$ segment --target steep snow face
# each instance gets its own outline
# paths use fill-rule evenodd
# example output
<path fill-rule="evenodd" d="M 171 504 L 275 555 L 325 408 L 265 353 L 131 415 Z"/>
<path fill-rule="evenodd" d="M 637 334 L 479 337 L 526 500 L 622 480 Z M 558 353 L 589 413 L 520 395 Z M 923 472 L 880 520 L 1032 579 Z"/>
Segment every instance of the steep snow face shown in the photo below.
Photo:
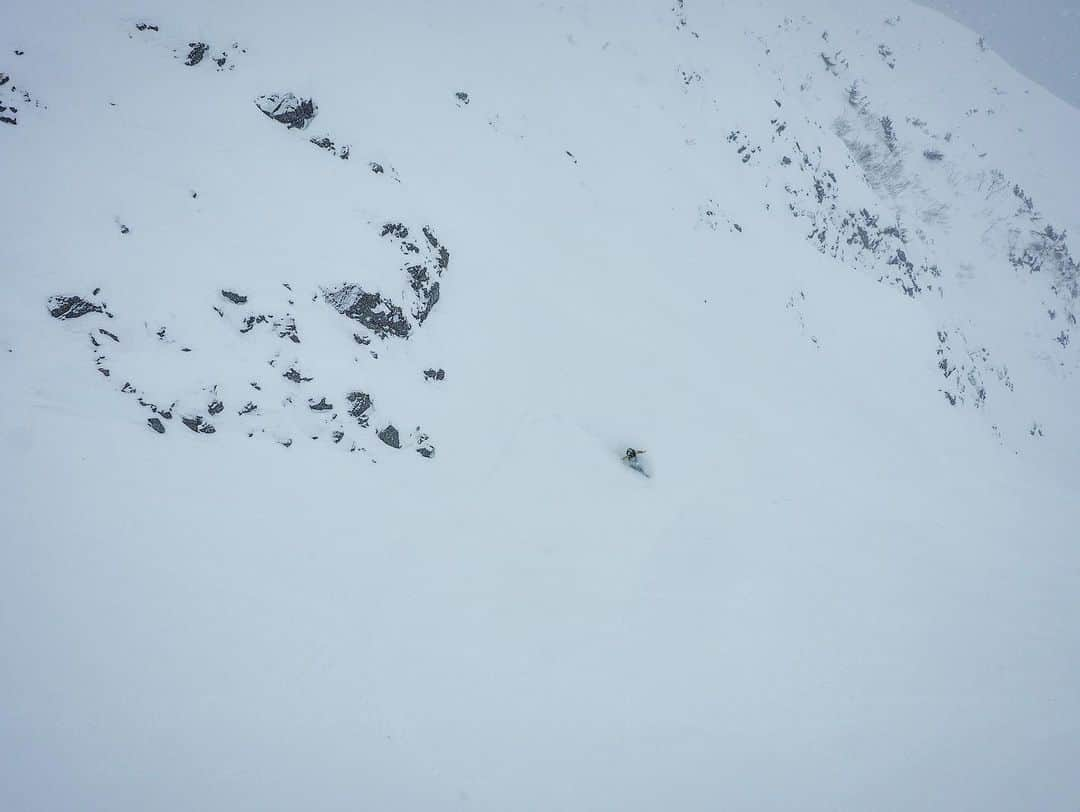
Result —
<path fill-rule="evenodd" d="M 909 3 L 661 2 L 309 4 L 103 3 L 77 11 L 49 1 L 17 4 L 0 37 L 0 149 L 5 295 L 0 301 L 0 439 L 5 457 L 0 504 L 0 802 L 10 809 L 690 808 L 1068 808 L 1079 792 L 1080 734 L 1078 316 L 1076 111 L 1020 78 L 961 27 Z M 625 447 L 645 448 L 649 479 L 619 463 Z"/>

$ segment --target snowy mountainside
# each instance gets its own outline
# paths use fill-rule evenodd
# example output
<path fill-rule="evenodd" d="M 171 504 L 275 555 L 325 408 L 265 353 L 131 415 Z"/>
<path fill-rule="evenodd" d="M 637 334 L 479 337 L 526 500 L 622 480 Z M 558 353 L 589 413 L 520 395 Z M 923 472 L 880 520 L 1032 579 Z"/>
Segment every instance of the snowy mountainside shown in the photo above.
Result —
<path fill-rule="evenodd" d="M 950 405 L 986 409 L 993 430 L 1012 448 L 1023 448 L 1026 435 L 1069 430 L 1069 416 L 1047 412 L 1045 387 L 1068 389 L 1077 364 L 1073 338 L 1078 269 L 1068 242 L 1071 206 L 1044 211 L 1021 167 L 1009 168 L 1008 132 L 1026 120 L 1025 87 L 976 43 L 956 43 L 948 52 L 987 70 L 965 77 L 959 102 L 896 92 L 896 86 L 928 87 L 946 69 L 918 38 L 919 22 L 933 13 L 915 9 L 915 25 L 899 16 L 865 19 L 868 32 L 846 20 L 838 27 L 762 9 L 735 42 L 742 64 L 755 64 L 755 90 L 732 99 L 708 36 L 730 25 L 724 14 L 675 7 L 673 49 L 677 63 L 660 75 L 672 97 L 662 107 L 684 133 L 685 160 L 709 168 L 710 195 L 695 202 L 697 228 L 725 229 L 751 242 L 747 228 L 767 208 L 762 229 L 802 230 L 819 251 L 922 301 L 935 320 L 936 346 L 926 360 L 942 371 L 937 388 Z M 427 318 L 437 304 L 449 254 L 429 223 L 408 226 L 386 204 L 374 206 L 363 224 L 370 242 L 400 234 L 402 284 L 389 257 L 326 256 L 327 280 L 296 295 L 320 300 L 359 321 L 358 342 L 405 337 Z M 282 90 L 280 96 L 310 106 L 310 115 L 282 122 L 292 132 L 282 135 L 239 106 L 231 83 L 226 94 L 215 74 L 244 71 L 249 49 L 226 37 L 213 46 L 191 35 L 169 37 L 158 24 L 140 20 L 129 25 L 127 47 L 144 47 L 137 59 L 168 58 L 191 73 L 169 79 L 218 83 L 184 91 L 210 95 L 248 114 L 252 140 L 300 149 L 305 141 L 348 162 L 352 138 L 327 128 L 338 113 Z M 285 441 L 320 431 L 303 411 L 311 393 L 282 391 L 264 396 L 262 405 L 242 396 L 257 380 L 217 381 L 211 370 L 201 370 L 196 381 L 154 387 L 166 413 L 175 408 L 204 429 L 218 389 L 231 388 L 226 408 L 286 411 L 253 429 Z M 482 109 L 493 104 L 459 89 L 439 104 L 442 113 L 486 119 L 491 131 L 518 143 L 525 157 L 543 141 L 550 160 L 563 159 L 588 185 L 590 168 L 541 126 L 532 133 L 527 113 Z M 385 199 L 407 197 L 417 178 L 389 190 L 398 170 L 378 153 L 318 173 L 339 190 L 354 182 Z M 278 314 L 256 312 L 253 301 L 223 333 L 251 332 L 251 318 L 300 344 L 293 308 L 297 297 L 287 296 Z M 144 225 L 119 212 L 112 219 L 127 243 L 140 241 Z M 265 363 L 286 373 L 300 360 L 267 346 Z M 217 308 L 215 294 L 236 283 L 219 277 L 202 294 L 199 309 Z M 199 217 L 208 198 L 190 183 L 186 217 Z M 134 371 L 113 378 L 121 390 L 142 399 Z M 339 414 L 317 421 L 326 437 L 340 438 Z M 273 121 L 265 100 L 280 104 L 278 92 L 248 98 Z M 1045 163 L 1074 166 L 1067 156 L 1045 151 Z M 340 266 L 365 263 L 368 283 Z M 93 346 L 97 365 L 106 375 L 108 354 Z M 294 180 L 296 193 L 319 188 L 312 180 Z M 127 111 L 108 100 L 109 113 L 123 121 Z M 249 434 L 257 420 L 229 421 Z M 160 360 L 143 353 L 159 374 L 168 374 Z M 792 290 L 789 303 L 804 300 L 807 292 Z M 564 128 L 564 141 L 580 126 L 580 120 Z M 85 287 L 54 295 L 86 296 Z M 734 173 L 716 164 L 738 160 Z M 671 201 L 687 206 L 685 191 Z M 263 377 L 251 369 L 239 379 Z M 738 196 L 721 193 L 735 185 Z"/>
<path fill-rule="evenodd" d="M 1017 75 L 963 27 L 909 2 L 595 2 L 299 4 L 104 2 L 85 7 L 17 1 L 0 34 L 0 153 L 5 295 L 0 301 L 0 448 L 5 449 L 0 548 L 0 697 L 0 805 L 14 809 L 356 809 L 1069 808 L 1077 796 L 1080 551 L 1078 376 L 1080 165 L 1072 154 L 1080 113 Z M 619 464 L 626 446 L 646 449 L 649 480 Z"/>
<path fill-rule="evenodd" d="M 747 169 L 761 168 L 765 188 L 782 186 L 783 194 L 768 195 L 769 205 L 788 210 L 822 252 L 898 288 L 909 297 L 923 299 L 940 324 L 936 354 L 941 375 L 940 390 L 951 405 L 966 404 L 989 411 L 994 432 L 1011 423 L 1012 437 L 1040 432 L 1047 387 L 1069 391 L 1077 362 L 1069 343 L 1075 328 L 1078 270 L 1065 235 L 1075 221 L 1076 208 L 1066 195 L 1050 215 L 1024 189 L 1020 167 L 1008 168 L 1016 147 L 1008 139 L 1031 120 L 1027 89 L 1012 76 L 995 74 L 981 43 L 950 42 L 946 58 L 973 64 L 956 94 L 970 106 L 961 110 L 927 92 L 951 70 L 941 54 L 927 53 L 917 24 L 934 13 L 917 10 L 906 26 L 902 16 L 890 17 L 852 33 L 817 24 L 806 17 L 787 19 L 756 37 L 778 90 L 766 140 L 733 129 L 728 139 Z M 1046 128 L 1058 140 L 1040 148 L 1042 162 L 1063 171 L 1067 185 L 1075 181 L 1075 166 L 1059 133 L 1076 127 L 1074 118 Z M 1009 370 L 1019 367 L 1027 385 L 1018 396 Z M 794 118 L 784 110 L 780 97 L 796 103 Z M 1074 423 L 1068 414 L 1059 416 L 1066 427 Z M 1026 367 L 1035 362 L 1034 378 Z"/>

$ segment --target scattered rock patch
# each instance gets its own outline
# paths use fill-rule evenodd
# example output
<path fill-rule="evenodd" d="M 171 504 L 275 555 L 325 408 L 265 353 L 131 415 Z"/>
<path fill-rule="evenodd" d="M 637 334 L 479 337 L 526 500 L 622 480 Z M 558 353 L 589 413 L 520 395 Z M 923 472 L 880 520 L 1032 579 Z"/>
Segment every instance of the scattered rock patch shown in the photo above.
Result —
<path fill-rule="evenodd" d="M 314 137 L 309 140 L 312 144 L 343 160 L 349 160 L 351 150 L 349 145 L 342 145 L 338 147 L 333 140 L 326 136 L 318 137 Z"/>
<path fill-rule="evenodd" d="M 216 431 L 213 425 L 204 421 L 200 415 L 193 417 L 185 417 L 181 418 L 184 425 L 189 428 L 192 432 L 206 434 L 212 434 Z"/>
<path fill-rule="evenodd" d="M 368 418 L 365 413 L 372 407 L 372 399 L 368 394 L 360 391 L 355 391 L 348 394 L 346 398 L 350 405 L 349 414 L 358 421 L 359 425 L 366 428 L 368 425 Z"/>
<path fill-rule="evenodd" d="M 92 303 L 78 296 L 71 296 L 57 295 L 50 298 L 48 304 L 50 315 L 55 318 L 63 320 L 79 318 L 91 313 L 100 313 L 104 312 L 103 306 Z"/>
<path fill-rule="evenodd" d="M 188 44 L 190 49 L 184 63 L 187 66 L 192 67 L 200 63 L 203 59 L 208 50 L 209 46 L 205 43 L 201 42 L 193 42 Z"/>
<path fill-rule="evenodd" d="M 304 377 L 296 368 L 291 368 L 284 373 L 283 372 L 283 377 L 295 383 L 309 382 L 314 380 L 312 377 Z"/>
<path fill-rule="evenodd" d="M 356 284 L 346 284 L 336 288 L 323 291 L 324 300 L 341 314 L 359 322 L 381 338 L 392 336 L 406 339 L 411 331 L 411 327 L 401 308 L 379 294 L 366 292 Z"/>
<path fill-rule="evenodd" d="M 266 116 L 285 125 L 289 128 L 304 129 L 317 114 L 317 108 L 312 99 L 300 99 L 290 92 L 282 94 L 268 94 L 257 97 L 255 104 Z"/>

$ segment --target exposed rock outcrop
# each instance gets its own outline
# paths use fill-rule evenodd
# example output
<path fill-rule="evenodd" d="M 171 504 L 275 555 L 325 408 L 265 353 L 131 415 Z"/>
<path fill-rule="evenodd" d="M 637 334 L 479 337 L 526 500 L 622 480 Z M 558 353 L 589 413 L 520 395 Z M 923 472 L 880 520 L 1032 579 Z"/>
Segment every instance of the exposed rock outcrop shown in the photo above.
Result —
<path fill-rule="evenodd" d="M 317 108 L 312 99 L 301 99 L 290 93 L 282 94 L 268 94 L 257 97 L 255 101 L 256 106 L 267 116 L 291 129 L 304 129 L 317 114 Z"/>

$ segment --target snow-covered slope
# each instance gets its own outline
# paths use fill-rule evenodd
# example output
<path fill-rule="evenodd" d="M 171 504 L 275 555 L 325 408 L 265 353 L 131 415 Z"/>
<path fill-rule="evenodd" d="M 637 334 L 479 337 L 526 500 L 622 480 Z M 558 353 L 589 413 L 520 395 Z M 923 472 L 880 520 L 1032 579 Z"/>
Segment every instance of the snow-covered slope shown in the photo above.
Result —
<path fill-rule="evenodd" d="M 908 2 L 656 2 L 308 4 L 101 2 L 90 8 L 17 0 L 0 33 L 0 168 L 3 174 L 0 473 L 0 806 L 12 809 L 851 809 L 1071 809 L 1080 795 L 1080 657 L 1079 276 L 1071 234 L 1080 229 L 1080 164 L 1073 153 L 1080 113 L 1017 75 L 964 28 Z M 648 480 L 618 462 L 628 445 L 647 449 Z"/>

